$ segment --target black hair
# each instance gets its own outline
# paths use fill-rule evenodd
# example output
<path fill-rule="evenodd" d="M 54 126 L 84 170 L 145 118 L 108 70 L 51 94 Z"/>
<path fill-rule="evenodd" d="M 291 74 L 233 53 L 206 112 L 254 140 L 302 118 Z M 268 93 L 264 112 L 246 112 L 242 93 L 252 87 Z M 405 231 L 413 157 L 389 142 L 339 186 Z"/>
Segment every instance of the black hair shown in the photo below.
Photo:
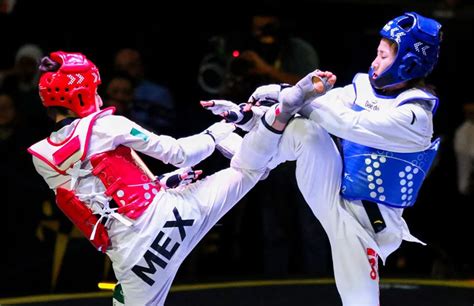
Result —
<path fill-rule="evenodd" d="M 58 71 L 61 65 L 61 64 L 51 59 L 50 57 L 46 56 L 41 59 L 39 67 L 39 71 L 42 73 L 49 72 L 54 72 Z"/>

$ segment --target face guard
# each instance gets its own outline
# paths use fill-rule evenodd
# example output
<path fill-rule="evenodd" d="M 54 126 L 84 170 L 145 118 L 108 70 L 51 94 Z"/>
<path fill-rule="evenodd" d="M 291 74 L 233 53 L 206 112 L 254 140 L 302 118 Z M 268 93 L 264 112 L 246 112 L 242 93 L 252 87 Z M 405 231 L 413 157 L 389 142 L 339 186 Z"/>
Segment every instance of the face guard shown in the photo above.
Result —
<path fill-rule="evenodd" d="M 372 86 L 377 89 L 383 89 L 412 79 L 425 77 L 432 71 L 438 60 L 441 38 L 440 30 L 441 26 L 438 22 L 432 19 L 424 17 L 414 12 L 409 12 L 390 21 L 384 26 L 380 32 L 381 36 L 397 44 L 397 54 L 393 63 L 384 72 L 374 79 L 373 76 L 374 72 L 372 66 L 369 70 L 369 75 Z"/>

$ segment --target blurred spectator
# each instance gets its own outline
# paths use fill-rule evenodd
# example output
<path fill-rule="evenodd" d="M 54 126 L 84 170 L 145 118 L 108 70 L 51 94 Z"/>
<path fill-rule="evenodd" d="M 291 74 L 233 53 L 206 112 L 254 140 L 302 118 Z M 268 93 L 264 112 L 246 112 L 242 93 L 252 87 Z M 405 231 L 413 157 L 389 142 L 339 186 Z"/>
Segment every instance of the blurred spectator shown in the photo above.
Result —
<path fill-rule="evenodd" d="M 474 102 L 468 102 L 463 105 L 464 121 L 456 128 L 454 136 L 454 149 L 457 168 L 457 186 L 459 194 L 459 200 L 452 221 L 453 226 L 455 230 L 453 234 L 454 245 L 450 250 L 465 243 L 465 237 L 462 233 L 468 233 L 472 232 L 472 223 L 471 221 L 474 210 L 473 204 L 474 202 Z M 471 248 L 460 252 L 455 251 L 451 254 L 456 263 L 458 277 L 472 277 L 474 270 L 474 253 Z"/>
<path fill-rule="evenodd" d="M 134 92 L 135 88 L 134 79 L 125 73 L 118 73 L 113 75 L 112 75 L 106 83 L 104 99 L 104 106 L 114 106 L 116 110 L 115 114 L 124 116 L 132 120 L 133 120 L 132 115 L 134 104 Z"/>
<path fill-rule="evenodd" d="M 157 133 L 163 134 L 171 134 L 176 116 L 175 104 L 172 96 L 168 88 L 153 82 L 146 77 L 144 65 L 142 61 L 142 57 L 138 50 L 127 48 L 122 48 L 116 54 L 114 60 L 114 66 L 116 71 L 120 71 L 128 73 L 134 79 L 136 86 L 134 92 L 134 101 L 135 119 Z"/>
<path fill-rule="evenodd" d="M 37 45 L 31 44 L 25 44 L 19 48 L 15 56 L 15 65 L 12 71 L 10 76 L 14 78 L 10 81 L 14 82 L 20 92 L 26 92 L 37 89 L 38 78 L 39 76 L 37 65 L 39 61 L 43 55 L 43 51 Z M 8 82 L 4 79 L 4 83 Z M 5 77 L 8 79 L 8 76 Z"/>
<path fill-rule="evenodd" d="M 16 112 L 12 96 L 8 94 L 0 92 L 0 140 L 3 141 L 10 138 L 14 131 Z"/>
<path fill-rule="evenodd" d="M 0 14 L 8 14 L 12 12 L 16 3 L 16 0 L 0 0 Z"/>
<path fill-rule="evenodd" d="M 467 1 L 459 0 L 441 0 L 433 6 L 432 15 L 437 18 L 445 22 L 449 20 L 456 19 L 472 19 L 474 16 L 474 12 L 472 3 L 468 3 Z"/>
<path fill-rule="evenodd" d="M 463 195 L 472 197 L 474 194 L 474 102 L 464 104 L 463 109 L 465 117 L 464 122 L 456 129 L 454 141 L 454 147 L 456 155 L 458 175 L 458 190 Z"/>
<path fill-rule="evenodd" d="M 445 19 L 449 19 L 454 18 L 456 14 L 457 8 L 461 2 L 461 0 L 443 0 L 438 2 L 433 11 L 433 16 L 439 18 Z"/>
<path fill-rule="evenodd" d="M 38 46 L 34 44 L 25 44 L 19 48 L 15 56 L 15 61 L 12 68 L 0 73 L 0 87 L 5 91 L 14 94 L 17 98 L 17 110 L 25 116 L 31 126 L 41 129 L 47 130 L 48 123 L 46 114 L 41 104 L 40 98 L 37 91 L 39 72 L 37 67 L 39 62 L 43 55 L 42 49 Z"/>
<path fill-rule="evenodd" d="M 2 186 L 2 202 L 4 219 L 0 227 L 2 234 L 0 244 L 5 246 L 0 254 L 0 296 L 11 296 L 23 294 L 31 294 L 43 292 L 47 289 L 49 258 L 44 253 L 44 247 L 35 236 L 35 231 L 41 217 L 41 204 L 48 196 L 49 191 L 41 182 L 41 178 L 36 174 L 31 162 L 31 158 L 26 150 L 30 143 L 39 136 L 35 128 L 27 125 L 16 108 L 16 96 L 0 90 L 0 186 Z M 29 282 L 25 282 L 19 275 L 28 275 Z"/>

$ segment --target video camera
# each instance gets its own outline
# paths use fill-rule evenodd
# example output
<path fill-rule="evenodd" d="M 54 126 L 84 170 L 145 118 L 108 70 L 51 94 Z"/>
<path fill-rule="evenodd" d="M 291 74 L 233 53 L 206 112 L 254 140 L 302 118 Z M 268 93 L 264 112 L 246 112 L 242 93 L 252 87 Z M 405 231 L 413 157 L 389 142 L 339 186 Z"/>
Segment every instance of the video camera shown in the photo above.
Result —
<path fill-rule="evenodd" d="M 228 47 L 228 39 L 221 36 L 214 36 L 209 40 L 210 48 L 210 52 L 203 57 L 199 66 L 198 79 L 198 83 L 202 90 L 210 94 L 219 94 L 225 92 L 226 87 L 236 78 L 240 79 L 248 75 L 248 71 L 252 68 L 253 63 L 239 57 L 240 51 L 236 49 L 233 50 Z"/>

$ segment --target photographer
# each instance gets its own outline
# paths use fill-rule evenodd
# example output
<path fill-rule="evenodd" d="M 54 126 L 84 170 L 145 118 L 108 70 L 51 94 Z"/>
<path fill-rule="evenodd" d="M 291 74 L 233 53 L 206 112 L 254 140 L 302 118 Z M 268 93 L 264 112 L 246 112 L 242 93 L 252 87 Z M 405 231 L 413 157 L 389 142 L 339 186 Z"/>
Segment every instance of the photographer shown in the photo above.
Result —
<path fill-rule="evenodd" d="M 307 42 L 299 38 L 290 36 L 282 25 L 279 17 L 274 15 L 267 15 L 261 14 L 252 16 L 251 32 L 252 40 L 251 49 L 245 50 L 240 56 L 241 59 L 249 62 L 248 74 L 260 76 L 270 82 L 295 84 L 300 78 L 308 73 L 313 68 L 319 66 L 319 60 L 316 50 Z"/>
<path fill-rule="evenodd" d="M 222 93 L 227 98 L 235 101 L 246 100 L 250 93 L 257 87 L 264 84 L 273 83 L 287 83 L 293 85 L 302 77 L 316 67 L 319 67 L 319 60 L 317 52 L 310 43 L 300 38 L 290 35 L 288 29 L 284 25 L 280 17 L 275 14 L 256 14 L 251 17 L 249 26 L 250 34 L 248 38 L 242 45 L 240 54 L 235 54 L 228 67 L 228 73 L 224 82 Z"/>

